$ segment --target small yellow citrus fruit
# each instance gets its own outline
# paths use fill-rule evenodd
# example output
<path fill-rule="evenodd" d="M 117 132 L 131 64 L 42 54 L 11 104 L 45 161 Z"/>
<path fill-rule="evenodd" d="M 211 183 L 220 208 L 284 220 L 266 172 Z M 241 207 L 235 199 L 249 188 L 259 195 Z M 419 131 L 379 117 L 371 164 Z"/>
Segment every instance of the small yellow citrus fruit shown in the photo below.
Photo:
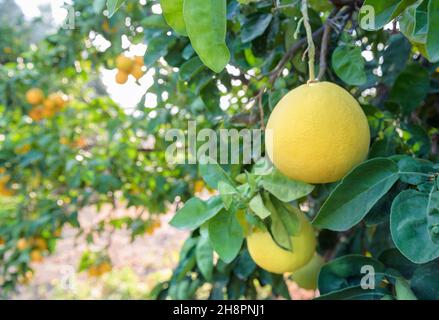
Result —
<path fill-rule="evenodd" d="M 128 73 L 125 72 L 121 70 L 116 74 L 116 83 L 121 84 L 121 85 L 126 83 L 128 80 Z"/>
<path fill-rule="evenodd" d="M 29 116 L 32 120 L 37 121 L 39 121 L 43 119 L 44 113 L 44 108 L 41 106 L 37 106 L 33 108 L 29 111 Z"/>
<path fill-rule="evenodd" d="M 33 88 L 33 89 L 28 90 L 26 94 L 26 101 L 32 105 L 37 105 L 42 103 L 44 99 L 44 94 L 42 90 L 37 88 Z"/>
<path fill-rule="evenodd" d="M 266 150 L 274 165 L 285 175 L 293 179 L 311 183 L 326 183 L 338 181 L 355 166 L 367 158 L 370 141 L 370 131 L 367 119 L 359 104 L 346 90 L 335 84 L 327 82 L 319 82 L 303 85 L 289 92 L 278 104 L 273 111 L 267 124 L 266 139 Z"/>
<path fill-rule="evenodd" d="M 313 228 L 309 221 L 303 213 L 297 210 L 297 212 L 300 222 L 300 230 L 298 234 L 291 237 L 293 251 L 288 251 L 278 246 L 272 238 L 269 232 L 255 230 L 252 234 L 247 237 L 247 244 L 250 255 L 257 265 L 270 272 L 281 274 L 287 272 L 294 272 L 308 263 L 311 259 L 315 252 L 316 244 L 316 239 Z"/>
<path fill-rule="evenodd" d="M 30 254 L 31 261 L 35 263 L 39 263 L 43 261 L 43 257 L 40 251 L 35 249 L 36 250 L 32 250 Z"/>
<path fill-rule="evenodd" d="M 28 243 L 26 239 L 22 238 L 17 241 L 17 249 L 21 250 L 20 251 L 24 250 L 28 247 Z"/>
<path fill-rule="evenodd" d="M 101 275 L 109 272 L 113 269 L 112 268 L 111 264 L 107 262 L 103 262 L 102 264 L 98 266 L 98 273 Z"/>
<path fill-rule="evenodd" d="M 52 93 L 54 94 L 49 95 L 48 100 L 52 101 L 57 111 L 62 109 L 65 105 L 65 101 L 62 95 L 57 93 Z"/>
<path fill-rule="evenodd" d="M 123 71 L 128 74 L 130 73 L 133 67 L 134 63 L 135 62 L 131 59 L 123 55 L 119 55 L 116 59 L 116 67 L 121 71 Z"/>
<path fill-rule="evenodd" d="M 35 238 L 33 242 L 33 245 L 40 250 L 42 250 L 43 251 L 48 249 L 48 245 L 45 239 L 41 238 Z"/>
<path fill-rule="evenodd" d="M 88 271 L 88 275 L 91 277 L 98 277 L 100 274 L 98 267 L 99 266 L 92 266 L 90 267 L 89 267 Z"/>

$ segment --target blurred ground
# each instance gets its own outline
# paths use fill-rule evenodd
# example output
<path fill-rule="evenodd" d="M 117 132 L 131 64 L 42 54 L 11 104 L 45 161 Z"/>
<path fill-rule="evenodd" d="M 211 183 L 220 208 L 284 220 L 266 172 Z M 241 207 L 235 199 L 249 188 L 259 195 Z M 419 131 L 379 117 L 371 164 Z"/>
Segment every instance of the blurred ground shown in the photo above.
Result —
<path fill-rule="evenodd" d="M 168 222 L 172 218 L 174 209 L 169 214 L 161 216 L 161 226 L 151 235 L 136 238 L 132 243 L 130 237 L 130 232 L 122 230 L 115 231 L 111 237 L 111 243 L 108 252 L 113 264 L 113 271 L 98 278 L 89 277 L 86 272 L 78 273 L 76 272 L 82 253 L 86 250 L 101 250 L 108 242 L 110 231 L 106 232 L 94 240 L 96 244 L 91 247 L 87 244 L 86 237 L 82 236 L 77 237 L 77 229 L 65 227 L 62 233 L 62 239 L 58 241 L 55 254 L 49 257 L 39 264 L 34 264 L 35 272 L 32 282 L 26 286 L 20 287 L 18 293 L 10 298 L 17 299 L 148 299 L 148 294 L 157 283 L 168 279 L 177 263 L 179 250 L 187 236 L 187 232 L 180 231 L 170 226 Z M 111 210 L 103 207 L 98 214 L 95 209 L 89 208 L 82 211 L 79 219 L 82 227 L 87 230 L 96 226 L 99 221 L 106 218 Z M 289 281 L 288 285 L 293 299 L 312 299 L 315 292 L 299 289 L 295 283 Z M 113 216 L 119 216 L 130 215 L 135 213 L 120 209 L 112 212 Z"/>

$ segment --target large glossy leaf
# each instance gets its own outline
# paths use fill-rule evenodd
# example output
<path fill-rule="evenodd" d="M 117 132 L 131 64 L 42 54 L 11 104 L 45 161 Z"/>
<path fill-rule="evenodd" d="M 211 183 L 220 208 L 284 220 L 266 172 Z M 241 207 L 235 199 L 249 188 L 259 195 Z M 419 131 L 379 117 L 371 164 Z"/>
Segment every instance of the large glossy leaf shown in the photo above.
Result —
<path fill-rule="evenodd" d="M 428 28 L 426 48 L 430 62 L 435 62 L 439 61 L 439 1 L 435 0 L 429 0 L 428 13 Z"/>
<path fill-rule="evenodd" d="M 375 290 L 365 290 L 360 287 L 362 286 L 356 286 L 354 287 L 350 287 L 346 288 L 336 291 L 321 295 L 315 300 L 381 300 L 390 293 L 383 289 L 379 288 Z"/>
<path fill-rule="evenodd" d="M 398 76 L 390 93 L 390 100 L 401 105 L 403 112 L 408 113 L 412 112 L 417 107 L 421 105 L 428 93 L 430 86 L 429 72 L 419 64 L 411 64 Z"/>
<path fill-rule="evenodd" d="M 375 274 L 384 272 L 385 268 L 383 264 L 377 260 L 367 257 L 359 255 L 348 255 L 336 259 L 325 264 L 322 268 L 319 275 L 318 286 L 321 294 L 325 294 L 343 289 L 360 285 L 362 278 L 367 274 L 361 269 L 365 266 L 373 267 Z M 375 287 L 378 287 L 380 280 L 378 276 L 376 276 L 376 283 Z"/>
<path fill-rule="evenodd" d="M 204 278 L 208 281 L 210 281 L 212 277 L 213 267 L 213 249 L 209 239 L 207 236 L 201 236 L 198 241 L 196 247 L 195 256 L 196 254 L 196 261 L 197 265 L 201 272 Z"/>
<path fill-rule="evenodd" d="M 270 174 L 263 176 L 262 184 L 265 190 L 266 190 L 272 194 L 277 198 L 285 202 L 290 202 L 305 196 L 312 192 L 314 190 L 314 186 L 306 183 L 290 179 L 282 174 L 279 170 L 273 169 Z"/>
<path fill-rule="evenodd" d="M 160 0 L 160 4 L 163 12 L 163 15 L 167 23 L 179 34 L 183 35 L 187 35 L 185 22 L 183 14 L 183 8 L 184 0 Z"/>
<path fill-rule="evenodd" d="M 361 85 L 365 84 L 366 80 L 366 75 L 364 65 L 365 65 L 364 60 L 361 53 L 361 49 L 355 46 L 341 45 L 335 49 L 332 55 L 332 65 L 334 70 L 338 77 L 348 84 L 351 85 Z"/>
<path fill-rule="evenodd" d="M 428 300 L 439 300 L 439 262 L 434 262 L 421 266 L 416 270 L 411 280 L 411 287 L 414 292 L 419 299 Z"/>
<path fill-rule="evenodd" d="M 383 158 L 378 158 L 365 162 L 358 166 L 348 174 L 334 190 L 323 205 L 313 223 L 316 226 L 336 231 L 344 231 L 350 228 L 362 220 L 369 211 L 382 196 L 387 193 L 398 179 L 398 166 L 391 160 Z"/>
<path fill-rule="evenodd" d="M 243 231 L 239 223 L 234 214 L 225 210 L 221 210 L 212 220 L 209 221 L 209 235 L 213 248 L 224 262 L 229 263 L 239 254 L 243 240 Z"/>
<path fill-rule="evenodd" d="M 433 230 L 429 230 L 429 221 L 428 216 L 439 204 L 430 194 L 421 192 L 414 190 L 407 190 L 400 193 L 395 199 L 392 205 L 391 213 L 390 226 L 392 238 L 398 248 L 407 258 L 415 263 L 425 263 L 433 260 L 439 257 L 439 244 L 433 241 L 434 237 Z"/>
<path fill-rule="evenodd" d="M 401 32 L 411 41 L 415 43 L 420 43 L 425 44 L 427 39 L 428 17 L 427 11 L 428 7 L 428 1 L 424 1 L 422 2 L 418 2 L 411 6 L 407 8 L 399 20 Z"/>
<path fill-rule="evenodd" d="M 230 53 L 225 42 L 226 37 L 227 19 L 226 12 L 227 0 L 184 0 L 184 18 L 186 25 L 186 30 L 193 47 L 205 65 L 217 73 L 221 72 L 230 60 Z"/>
<path fill-rule="evenodd" d="M 359 19 L 360 25 L 363 29 L 371 31 L 380 29 L 403 12 L 404 9 L 416 2 L 416 0 L 365 0 L 365 1 L 359 15 Z M 364 23 L 364 20 L 370 12 L 368 9 L 372 7 L 373 9 L 373 15 L 369 15 L 373 17 L 373 21 L 370 23 Z"/>

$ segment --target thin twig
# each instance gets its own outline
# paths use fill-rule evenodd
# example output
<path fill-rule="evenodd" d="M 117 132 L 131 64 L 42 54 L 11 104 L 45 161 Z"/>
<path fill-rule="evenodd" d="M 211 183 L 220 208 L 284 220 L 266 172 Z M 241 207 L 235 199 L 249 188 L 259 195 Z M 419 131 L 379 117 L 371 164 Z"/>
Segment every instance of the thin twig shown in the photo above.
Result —
<path fill-rule="evenodd" d="M 308 10 L 308 4 L 307 0 L 302 0 L 301 10 L 304 20 L 303 22 L 305 27 L 306 33 L 306 38 L 308 45 L 308 59 L 309 77 L 309 81 L 307 82 L 315 82 L 315 45 L 313 39 L 313 35 L 309 19 Z"/>
<path fill-rule="evenodd" d="M 318 80 L 321 80 L 324 76 L 326 72 L 327 66 L 327 53 L 330 35 L 331 33 L 331 27 L 330 25 L 329 20 L 325 23 L 322 39 L 320 54 L 320 60 L 319 73 L 317 77 Z"/>

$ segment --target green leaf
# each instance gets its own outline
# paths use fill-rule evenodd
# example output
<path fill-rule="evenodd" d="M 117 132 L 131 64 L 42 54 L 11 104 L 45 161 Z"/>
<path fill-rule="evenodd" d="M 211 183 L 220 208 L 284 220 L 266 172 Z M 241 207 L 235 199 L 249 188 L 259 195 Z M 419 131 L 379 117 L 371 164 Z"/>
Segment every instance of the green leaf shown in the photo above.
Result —
<path fill-rule="evenodd" d="M 375 281 L 376 279 L 375 287 L 378 287 L 380 282 L 376 274 L 384 272 L 385 268 L 383 264 L 377 260 L 367 257 L 359 255 L 346 255 L 329 262 L 323 266 L 319 275 L 318 286 L 322 295 L 345 288 L 354 287 L 361 285 L 361 282 L 365 275 L 368 275 L 361 269 L 365 266 L 372 266 L 375 273 Z"/>
<path fill-rule="evenodd" d="M 400 72 L 404 70 L 407 64 L 408 59 L 411 53 L 412 47 L 409 41 L 402 35 L 400 33 L 391 35 L 389 40 L 388 45 L 383 54 L 384 61 L 382 65 L 382 75 L 383 73 L 382 82 L 391 87 L 392 87 L 396 79 Z"/>
<path fill-rule="evenodd" d="M 205 68 L 203 63 L 200 59 L 199 57 L 194 57 L 186 62 L 180 67 L 179 76 L 181 80 L 185 81 L 189 81 L 196 75 Z"/>
<path fill-rule="evenodd" d="M 197 265 L 201 273 L 206 280 L 209 281 L 211 280 L 213 271 L 213 249 L 211 244 L 209 238 L 205 236 L 201 236 L 197 244 L 196 249 L 196 253 L 195 251 Z"/>
<path fill-rule="evenodd" d="M 272 14 L 259 14 L 251 17 L 246 21 L 242 27 L 241 34 L 241 39 L 242 43 L 246 43 L 250 42 L 263 34 L 271 23 L 273 17 Z"/>
<path fill-rule="evenodd" d="M 410 113 L 422 104 L 428 93 L 430 86 L 429 72 L 419 64 L 411 64 L 398 76 L 390 93 L 390 100 L 401 105 L 404 113 Z"/>
<path fill-rule="evenodd" d="M 337 47 L 334 51 L 332 55 L 332 65 L 334 70 L 338 77 L 346 83 L 350 85 L 362 85 L 366 83 L 365 63 L 361 53 L 361 49 L 359 47 L 348 45 L 342 45 Z"/>
<path fill-rule="evenodd" d="M 359 18 L 359 23 L 360 27 L 366 30 L 370 31 L 379 30 L 392 20 L 397 17 L 410 5 L 411 5 L 418 0 L 366 0 L 363 5 L 360 11 Z M 368 10 L 372 7 L 374 9 L 372 13 Z M 368 21 L 368 17 L 372 17 L 372 21 Z"/>
<path fill-rule="evenodd" d="M 214 189 L 218 189 L 218 184 L 221 180 L 233 186 L 235 185 L 232 180 L 222 168 L 219 164 L 215 163 L 212 159 L 205 159 L 200 161 L 199 168 L 199 172 L 201 176 L 205 182 L 209 187 Z"/>
<path fill-rule="evenodd" d="M 427 25 L 428 16 L 427 12 L 428 6 L 428 1 L 422 1 L 424 2 L 419 2 L 407 8 L 399 20 L 401 32 L 412 42 L 425 44 L 427 39 L 427 31 L 428 23 Z"/>
<path fill-rule="evenodd" d="M 314 186 L 303 182 L 293 180 L 285 176 L 277 169 L 273 169 L 270 174 L 263 176 L 262 184 L 265 189 L 276 197 L 284 202 L 290 202 L 303 197 L 309 194 L 314 190 Z"/>
<path fill-rule="evenodd" d="M 432 164 L 427 161 L 421 159 L 417 159 L 407 156 L 406 156 L 398 161 L 398 165 L 400 173 L 400 181 L 413 185 L 418 185 L 422 183 L 429 181 L 430 177 L 424 175 L 434 172 L 434 168 L 433 168 Z"/>
<path fill-rule="evenodd" d="M 160 0 L 160 4 L 162 9 L 164 18 L 171 28 L 180 35 L 187 36 L 185 19 L 184 21 L 183 8 L 184 0 Z"/>
<path fill-rule="evenodd" d="M 97 0 L 93 1 L 93 8 L 95 13 L 97 14 L 101 14 L 105 6 L 106 0 Z"/>
<path fill-rule="evenodd" d="M 209 223 L 209 235 L 213 248 L 224 262 L 229 263 L 239 254 L 243 240 L 243 231 L 239 223 L 234 214 L 225 210 L 221 210 Z"/>
<path fill-rule="evenodd" d="M 107 4 L 108 16 L 110 19 L 114 14 L 122 5 L 125 1 L 126 0 L 107 0 Z"/>
<path fill-rule="evenodd" d="M 334 190 L 323 205 L 313 223 L 316 226 L 336 231 L 343 231 L 347 230 L 362 220 L 364 217 L 383 195 L 386 194 L 398 179 L 398 166 L 391 160 L 383 158 L 378 158 L 364 162 L 354 169 L 348 174 Z"/>
<path fill-rule="evenodd" d="M 403 255 L 401 253 L 397 248 L 392 248 L 384 251 L 380 254 L 378 259 L 387 267 L 385 268 L 390 268 L 396 270 L 404 277 L 408 279 L 412 277 L 414 273 L 418 266 L 409 260 Z"/>
<path fill-rule="evenodd" d="M 396 296 L 397 300 L 417 300 L 417 298 L 411 289 L 409 284 L 405 279 L 401 278 L 397 278 L 396 281 L 395 286 Z"/>
<path fill-rule="evenodd" d="M 439 244 L 432 240 L 438 236 L 429 229 L 429 224 L 428 217 L 430 213 L 437 209 L 438 203 L 438 198 L 434 197 L 430 194 L 424 193 L 412 189 L 401 192 L 395 199 L 392 205 L 391 212 L 390 227 L 392 238 L 397 248 L 410 260 L 415 263 L 425 263 L 433 260 L 439 257 Z"/>
<path fill-rule="evenodd" d="M 152 39 L 148 44 L 146 53 L 144 59 L 145 66 L 149 67 L 158 61 L 159 59 L 167 54 L 169 49 L 175 42 L 175 38 L 164 35 Z"/>
<path fill-rule="evenodd" d="M 262 219 L 264 219 L 271 215 L 271 211 L 267 209 L 264 204 L 260 192 L 253 197 L 249 203 L 249 207 L 256 215 Z"/>
<path fill-rule="evenodd" d="M 383 289 L 369 290 L 365 290 L 359 286 L 351 287 L 346 288 L 336 291 L 321 295 L 314 300 L 380 300 L 387 296 L 387 292 Z"/>
<path fill-rule="evenodd" d="M 415 294 L 419 299 L 426 300 L 439 300 L 439 262 L 433 262 L 421 266 L 416 270 L 411 280 L 411 288 Z"/>
<path fill-rule="evenodd" d="M 157 14 L 153 14 L 146 17 L 141 21 L 141 25 L 145 28 L 154 29 L 160 29 L 169 30 L 169 28 L 167 24 L 162 15 Z"/>
<path fill-rule="evenodd" d="M 184 0 L 184 18 L 186 25 L 186 30 L 193 47 L 205 65 L 217 73 L 221 72 L 228 63 L 230 59 L 230 53 L 225 42 L 227 27 L 227 0 L 221 0 L 210 1 L 203 0 Z"/>
<path fill-rule="evenodd" d="M 233 270 L 234 274 L 239 278 L 243 280 L 246 280 L 253 272 L 256 268 L 257 267 L 255 263 L 251 257 L 247 249 L 243 249 L 240 254 L 237 261 L 236 265 Z"/>
<path fill-rule="evenodd" d="M 297 234 L 300 228 L 300 221 L 297 215 L 296 209 L 289 204 L 285 204 L 273 197 L 268 194 L 264 194 L 264 203 L 266 207 L 271 213 L 270 217 L 271 221 L 270 229 L 273 240 L 280 246 L 287 250 L 292 251 L 295 249 L 292 247 L 291 236 L 292 236 Z"/>
<path fill-rule="evenodd" d="M 238 194 L 239 193 L 237 189 L 233 186 L 226 182 L 222 180 L 218 182 L 218 190 L 223 201 L 225 209 L 229 209 L 231 204 L 233 200 L 233 196 Z"/>
<path fill-rule="evenodd" d="M 215 216 L 223 207 L 222 202 L 220 197 L 212 197 L 206 203 L 198 198 L 195 197 L 188 200 L 181 209 L 178 210 L 173 218 L 170 222 L 171 225 L 177 228 L 184 229 L 194 229 L 200 226 L 205 222 Z"/>
<path fill-rule="evenodd" d="M 431 62 L 439 62 L 439 2 L 436 0 L 429 0 L 428 11 L 428 30 L 427 37 L 426 50 L 428 54 L 428 57 Z"/>

